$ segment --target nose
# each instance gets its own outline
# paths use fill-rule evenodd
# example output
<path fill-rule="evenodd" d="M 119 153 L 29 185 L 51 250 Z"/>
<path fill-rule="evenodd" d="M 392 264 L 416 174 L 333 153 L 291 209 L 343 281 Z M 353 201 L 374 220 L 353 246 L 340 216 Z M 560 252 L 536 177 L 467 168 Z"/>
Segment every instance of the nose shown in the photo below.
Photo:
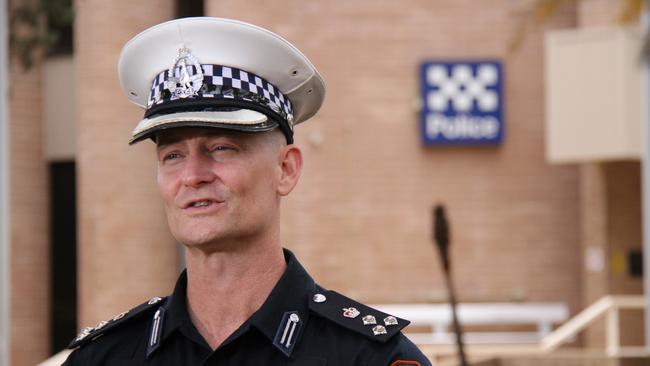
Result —
<path fill-rule="evenodd" d="M 216 175 L 212 168 L 211 160 L 201 154 L 190 154 L 186 159 L 184 168 L 184 172 L 182 181 L 185 186 L 196 188 L 204 184 L 210 183 L 216 179 Z"/>

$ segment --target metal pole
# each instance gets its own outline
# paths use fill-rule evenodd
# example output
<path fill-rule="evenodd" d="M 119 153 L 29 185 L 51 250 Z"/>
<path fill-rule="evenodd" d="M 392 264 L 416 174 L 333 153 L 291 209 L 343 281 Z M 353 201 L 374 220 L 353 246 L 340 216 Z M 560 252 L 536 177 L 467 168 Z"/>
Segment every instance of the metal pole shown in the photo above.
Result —
<path fill-rule="evenodd" d="M 643 254 L 644 290 L 645 300 L 645 343 L 646 351 L 650 352 L 650 99 L 650 61 L 646 53 L 642 58 L 642 88 L 641 92 L 642 106 L 642 141 L 642 198 Z M 650 10 L 647 2 L 641 17 L 641 26 L 646 44 L 648 41 L 650 26 Z"/>
<path fill-rule="evenodd" d="M 9 201 L 10 197 L 9 190 L 9 110 L 8 65 L 9 60 L 8 33 L 9 26 L 7 13 L 8 5 L 6 0 L 0 0 L 0 366 L 10 366 L 10 360 L 10 244 Z"/>
<path fill-rule="evenodd" d="M 451 262 L 449 252 L 449 248 L 451 243 L 449 226 L 445 215 L 444 206 L 438 204 L 433 210 L 434 218 L 433 239 L 438 248 L 443 268 L 445 281 L 448 291 L 454 331 L 455 335 L 460 366 L 468 366 L 465 352 L 461 326 L 457 313 L 457 300 L 453 284 L 451 269 Z"/>

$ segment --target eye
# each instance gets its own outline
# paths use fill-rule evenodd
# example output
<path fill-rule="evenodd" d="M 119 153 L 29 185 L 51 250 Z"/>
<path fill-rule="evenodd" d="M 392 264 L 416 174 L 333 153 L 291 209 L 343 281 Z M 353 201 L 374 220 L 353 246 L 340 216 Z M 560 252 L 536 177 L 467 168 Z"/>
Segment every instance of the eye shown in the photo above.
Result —
<path fill-rule="evenodd" d="M 171 153 L 164 154 L 162 160 L 164 162 L 171 161 L 169 160 L 174 160 L 180 158 L 181 155 L 179 153 L 175 152 L 169 152 Z"/>
<path fill-rule="evenodd" d="M 220 152 L 233 150 L 235 149 L 231 146 L 225 145 L 216 145 L 209 150 L 212 152 Z"/>

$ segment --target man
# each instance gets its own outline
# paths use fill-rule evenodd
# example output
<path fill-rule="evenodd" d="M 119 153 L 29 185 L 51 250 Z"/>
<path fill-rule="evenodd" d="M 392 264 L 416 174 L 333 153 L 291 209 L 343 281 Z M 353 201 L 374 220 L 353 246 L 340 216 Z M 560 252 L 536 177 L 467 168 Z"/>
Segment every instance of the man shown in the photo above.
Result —
<path fill-rule="evenodd" d="M 302 165 L 301 151 L 293 142 L 293 127 L 314 115 L 322 104 L 326 86 L 310 61 L 284 39 L 264 29 L 246 23 L 216 18 L 187 18 L 157 25 L 139 34 L 126 44 L 119 59 L 119 74 L 122 88 L 131 101 L 146 108 L 145 117 L 134 129 L 131 144 L 151 138 L 157 146 L 158 182 L 172 235 L 186 247 L 187 268 L 180 277 L 172 295 L 164 299 L 156 297 L 138 307 L 82 331 L 69 347 L 75 349 L 65 365 L 428 365 L 429 361 L 400 331 L 409 322 L 368 307 L 315 284 L 290 251 L 282 249 L 280 241 L 280 201 L 297 185 Z"/>

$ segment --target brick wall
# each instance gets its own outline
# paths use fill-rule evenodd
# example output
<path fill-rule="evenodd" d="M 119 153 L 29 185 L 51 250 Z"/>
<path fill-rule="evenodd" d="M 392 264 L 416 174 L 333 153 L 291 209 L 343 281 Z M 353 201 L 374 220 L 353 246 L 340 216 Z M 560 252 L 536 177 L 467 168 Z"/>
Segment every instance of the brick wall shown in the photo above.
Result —
<path fill-rule="evenodd" d="M 599 271 L 596 265 L 590 269 L 582 265 L 582 299 L 583 307 L 587 307 L 609 293 L 608 236 L 607 191 L 606 171 L 604 164 L 594 163 L 580 165 L 580 178 L 582 249 L 583 258 L 586 262 L 588 255 L 595 256 L 601 255 L 603 259 L 602 267 Z M 604 321 L 599 321 L 585 331 L 584 338 L 585 344 L 594 347 L 604 346 L 604 336 L 605 332 Z"/>
<path fill-rule="evenodd" d="M 430 237 L 431 207 L 440 201 L 448 206 L 452 229 L 454 271 L 460 301 L 564 301 L 576 312 L 591 296 L 583 293 L 583 284 L 594 297 L 601 289 L 582 272 L 582 251 L 589 234 L 606 244 L 608 231 L 597 225 L 607 225 L 606 209 L 608 189 L 602 167 L 551 166 L 544 161 L 543 30 L 598 23 L 600 18 L 585 13 L 603 14 L 604 1 L 583 1 L 576 7 L 563 8 L 541 29 L 530 28 L 518 50 L 510 51 L 509 44 L 516 36 L 526 3 L 503 0 L 474 1 L 410 0 L 400 1 L 349 2 L 340 0 L 267 2 L 261 1 L 207 0 L 207 15 L 237 18 L 273 29 L 299 47 L 321 71 L 329 87 L 325 105 L 317 117 L 298 128 L 296 139 L 305 154 L 305 168 L 298 188 L 283 202 L 283 240 L 322 284 L 368 302 L 413 302 L 446 301 L 446 292 Z M 169 236 L 155 182 L 154 152 L 151 143 L 127 147 L 128 134 L 143 114 L 121 95 L 115 70 L 120 48 L 136 33 L 173 16 L 173 1 L 77 0 L 75 32 L 77 104 L 80 326 L 91 325 L 152 296 L 168 293 L 177 273 L 177 246 Z M 32 365 L 47 355 L 47 263 L 46 172 L 41 149 L 40 102 L 33 90 L 40 85 L 39 71 L 18 72 L 12 64 L 12 187 L 12 365 Z M 506 136 L 502 146 L 493 148 L 422 148 L 418 128 L 418 66 L 424 59 L 501 58 L 505 65 Z M 629 177 L 611 196 L 624 192 L 633 181 L 633 172 L 623 166 Z"/>
<path fill-rule="evenodd" d="M 641 249 L 642 243 L 641 208 L 641 188 L 640 163 L 631 162 L 597 162 L 581 165 L 581 194 L 582 240 L 583 250 L 596 247 L 604 253 L 604 268 L 599 272 L 590 272 L 584 269 L 582 282 L 583 294 L 583 308 L 607 294 L 643 294 L 642 278 L 634 278 L 629 275 L 627 265 L 627 255 L 631 249 Z M 578 23 L 581 28 L 611 26 L 619 26 L 624 2 L 609 0 L 586 0 L 578 2 Z M 626 310 L 621 315 L 621 339 L 623 345 L 642 345 L 644 340 L 643 332 L 643 314 L 639 311 Z M 585 345 L 589 347 L 599 347 L 605 345 L 605 321 L 601 320 L 585 331 Z"/>
<path fill-rule="evenodd" d="M 629 272 L 628 254 L 633 250 L 642 250 L 641 200 L 641 164 L 637 162 L 614 162 L 606 164 L 606 176 L 608 188 L 607 201 L 608 222 L 607 227 L 608 256 L 609 260 L 609 276 L 607 284 L 611 294 L 631 294 L 638 295 L 643 294 L 643 277 L 632 277 Z M 643 310 L 626 310 L 622 313 L 620 326 L 623 345 L 631 345 L 640 346 L 644 345 L 644 333 Z"/>
<path fill-rule="evenodd" d="M 43 154 L 42 143 L 41 78 L 40 55 L 34 54 L 34 65 L 26 70 L 15 56 L 11 59 L 9 72 L 10 94 L 9 134 L 10 148 L 10 237 L 11 289 L 10 312 L 11 322 L 10 337 L 11 366 L 31 366 L 45 359 L 49 354 L 49 301 L 48 204 L 48 185 L 47 166 Z M 14 2 L 14 6 L 27 2 Z M 19 32 L 23 32 L 28 30 L 20 28 Z"/>
<path fill-rule="evenodd" d="M 136 1 L 79 0 L 75 2 L 76 11 L 75 28 L 75 48 L 77 103 L 77 149 L 79 228 L 79 326 L 89 326 L 130 308 L 154 296 L 166 294 L 170 291 L 177 274 L 177 249 L 167 230 L 163 207 L 158 196 L 155 180 L 155 152 L 152 144 L 145 143 L 131 147 L 127 144 L 131 131 L 144 113 L 129 102 L 120 91 L 116 70 L 119 53 L 123 45 L 136 34 L 153 25 L 171 18 L 173 14 L 173 2 L 156 0 Z"/>
<path fill-rule="evenodd" d="M 624 2 L 612 0 L 583 0 L 578 2 L 578 14 L 579 26 L 584 27 L 613 26 L 619 21 L 624 6 Z"/>
<path fill-rule="evenodd" d="M 315 2 L 287 1 L 282 5 L 259 1 L 249 2 L 208 0 L 208 15 L 230 17 L 265 26 L 281 34 L 301 49 L 321 71 L 329 87 L 325 105 L 316 118 L 297 128 L 297 143 L 303 147 L 306 165 L 299 186 L 285 202 L 283 212 L 283 241 L 293 249 L 322 284 L 370 302 L 408 302 L 445 301 L 446 294 L 438 262 L 430 241 L 431 206 L 441 201 L 448 206 L 452 227 L 454 271 L 461 301 L 565 301 L 575 310 L 580 302 L 578 174 L 574 166 L 551 166 L 544 161 L 543 54 L 541 30 L 532 29 L 517 52 L 509 52 L 509 44 L 518 29 L 523 3 L 508 1 L 417 1 L 377 1 L 364 4 L 336 0 Z M 506 137 L 502 146 L 494 148 L 423 148 L 418 141 L 418 64 L 427 58 L 493 57 L 505 60 Z M 575 26 L 575 9 L 564 9 L 550 21 L 549 28 Z"/>

